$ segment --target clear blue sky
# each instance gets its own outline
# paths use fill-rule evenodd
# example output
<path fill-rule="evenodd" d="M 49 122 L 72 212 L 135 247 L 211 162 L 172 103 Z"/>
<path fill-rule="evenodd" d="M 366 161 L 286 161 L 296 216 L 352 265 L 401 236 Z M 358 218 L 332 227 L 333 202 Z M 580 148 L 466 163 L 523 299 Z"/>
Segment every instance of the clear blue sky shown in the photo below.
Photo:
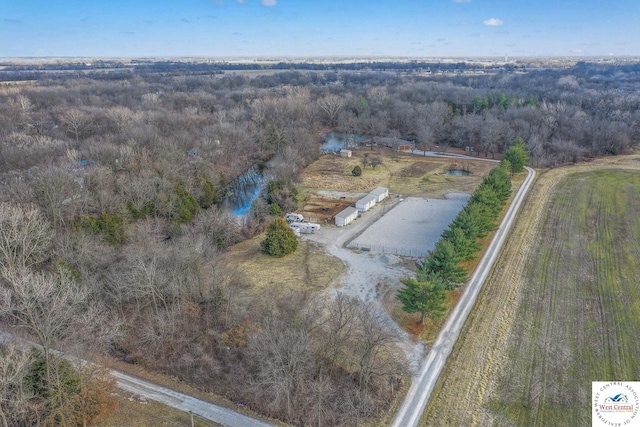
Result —
<path fill-rule="evenodd" d="M 640 0 L 304 0 L 0 0 L 0 57 L 79 56 L 83 57 L 162 56 L 326 56 L 331 55 L 354 56 L 497 56 L 640 55 Z"/>

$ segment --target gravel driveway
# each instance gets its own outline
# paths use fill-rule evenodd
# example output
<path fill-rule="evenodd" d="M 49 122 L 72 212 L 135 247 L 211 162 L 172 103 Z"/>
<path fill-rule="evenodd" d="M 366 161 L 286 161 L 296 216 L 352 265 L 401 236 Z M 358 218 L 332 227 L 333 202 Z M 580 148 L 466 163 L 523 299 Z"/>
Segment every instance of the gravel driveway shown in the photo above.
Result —
<path fill-rule="evenodd" d="M 364 241 L 374 240 L 386 244 L 402 242 L 403 236 L 406 247 L 417 248 L 433 248 L 441 233 L 467 202 L 470 195 L 462 194 L 451 194 L 445 199 L 432 199 L 410 198 L 403 200 L 392 197 L 365 213 L 346 227 L 324 226 L 317 233 L 301 236 L 302 239 L 316 242 L 324 246 L 328 253 L 342 260 L 347 268 L 345 275 L 339 278 L 340 282 L 330 292 L 341 292 L 365 301 L 374 302 L 382 312 L 381 300 L 388 291 L 392 292 L 401 284 L 399 279 L 414 274 L 401 265 L 394 263 L 395 257 L 383 255 L 374 251 L 362 251 L 345 247 L 359 240 Z M 394 324 L 402 341 L 401 346 L 405 352 L 413 369 L 417 370 L 424 357 L 424 344 L 414 343 L 408 334 L 396 325 L 389 315 L 390 324 Z M 418 234 L 415 227 L 420 226 L 422 231 Z"/>

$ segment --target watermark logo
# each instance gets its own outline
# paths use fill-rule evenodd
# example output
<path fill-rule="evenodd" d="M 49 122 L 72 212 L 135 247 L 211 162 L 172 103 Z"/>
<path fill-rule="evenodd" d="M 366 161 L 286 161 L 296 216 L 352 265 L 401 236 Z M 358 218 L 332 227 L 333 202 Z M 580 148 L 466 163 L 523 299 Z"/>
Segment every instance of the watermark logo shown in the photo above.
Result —
<path fill-rule="evenodd" d="M 624 426 L 633 427 L 640 426 L 640 382 L 592 382 L 592 427 L 609 426 Z"/>

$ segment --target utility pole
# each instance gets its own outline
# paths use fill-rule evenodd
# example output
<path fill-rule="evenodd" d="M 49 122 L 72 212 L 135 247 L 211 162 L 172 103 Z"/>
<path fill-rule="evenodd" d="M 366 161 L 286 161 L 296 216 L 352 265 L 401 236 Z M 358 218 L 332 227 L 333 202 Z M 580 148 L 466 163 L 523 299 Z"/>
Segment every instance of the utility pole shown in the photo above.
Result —
<path fill-rule="evenodd" d="M 189 412 L 189 413 L 191 417 L 191 427 L 194 427 L 194 418 L 193 413 L 190 409 Z"/>

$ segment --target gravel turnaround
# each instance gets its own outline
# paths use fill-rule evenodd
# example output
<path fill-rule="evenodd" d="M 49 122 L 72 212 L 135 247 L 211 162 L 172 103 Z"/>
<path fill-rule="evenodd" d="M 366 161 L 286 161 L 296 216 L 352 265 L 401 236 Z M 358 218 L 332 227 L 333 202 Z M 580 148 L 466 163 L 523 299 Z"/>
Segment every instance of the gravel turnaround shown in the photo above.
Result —
<path fill-rule="evenodd" d="M 391 197 L 363 214 L 345 227 L 328 226 L 322 227 L 317 233 L 301 236 L 303 240 L 313 241 L 322 245 L 328 253 L 342 260 L 348 271 L 341 277 L 329 294 L 342 293 L 372 303 L 397 331 L 400 345 L 408 359 L 412 372 L 416 373 L 424 359 L 424 346 L 423 342 L 415 343 L 407 333 L 401 329 L 383 309 L 381 302 L 387 292 L 394 292 L 400 286 L 400 279 L 415 274 L 400 264 L 392 252 L 381 250 L 371 250 L 371 245 L 365 251 L 352 248 L 360 242 L 377 242 L 388 247 L 392 244 L 400 245 L 409 250 L 422 253 L 434 247 L 442 232 L 467 202 L 470 196 L 462 193 L 450 193 L 446 199 L 436 199 L 410 198 L 402 200 L 398 197 Z M 424 255 L 415 255 L 410 258 L 419 259 Z"/>

